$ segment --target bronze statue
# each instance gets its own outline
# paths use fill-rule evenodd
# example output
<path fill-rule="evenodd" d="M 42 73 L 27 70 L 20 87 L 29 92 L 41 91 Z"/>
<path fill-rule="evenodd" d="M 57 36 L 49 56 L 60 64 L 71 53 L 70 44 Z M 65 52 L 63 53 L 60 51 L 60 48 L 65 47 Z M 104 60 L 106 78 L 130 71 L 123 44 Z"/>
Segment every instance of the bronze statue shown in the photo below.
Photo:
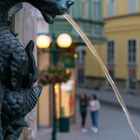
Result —
<path fill-rule="evenodd" d="M 0 102 L 0 117 L 1 115 L 0 122 L 0 140 L 17 140 L 21 133 L 23 128 L 28 126 L 26 122 L 24 121 L 24 117 L 33 109 L 36 104 L 42 89 L 40 86 L 32 86 L 37 79 L 37 70 L 33 54 L 34 42 L 30 41 L 24 50 L 24 48 L 20 43 L 11 33 L 8 29 L 7 25 L 8 19 L 8 15 L 14 15 L 22 6 L 22 2 L 27 2 L 39 9 L 47 23 L 52 23 L 56 15 L 60 15 L 65 13 L 73 3 L 71 0 L 14 0 L 1 0 L 0 3 Z"/>

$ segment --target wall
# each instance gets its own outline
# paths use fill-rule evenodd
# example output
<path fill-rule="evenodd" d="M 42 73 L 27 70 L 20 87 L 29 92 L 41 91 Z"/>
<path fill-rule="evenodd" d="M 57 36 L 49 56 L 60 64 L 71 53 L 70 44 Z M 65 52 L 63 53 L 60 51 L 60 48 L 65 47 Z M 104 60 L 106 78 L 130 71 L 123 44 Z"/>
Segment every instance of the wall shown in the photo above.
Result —
<path fill-rule="evenodd" d="M 104 77 L 104 75 L 102 71 L 100 66 L 99 65 L 97 61 L 88 48 L 86 46 L 86 50 L 85 63 L 85 75 L 88 76 L 100 77 Z M 106 49 L 103 45 L 94 45 L 93 43 L 93 45 L 101 58 L 106 65 L 106 53 L 104 52 L 106 52 L 105 48 Z"/>
<path fill-rule="evenodd" d="M 125 17 L 107 20 L 104 21 L 106 22 L 105 29 L 106 35 L 109 41 L 110 40 L 115 40 L 115 73 L 115 77 L 119 78 L 120 79 L 126 79 L 128 75 L 127 72 L 127 40 L 131 38 L 133 38 L 137 39 L 138 43 L 138 45 L 137 50 L 138 48 L 137 55 L 137 60 L 140 60 L 139 59 L 139 52 L 140 46 L 139 48 L 140 34 L 140 17 L 139 19 L 140 15 L 139 13 L 138 15 Z M 138 61 L 137 62 L 137 66 L 138 70 L 140 70 L 140 62 Z M 140 77 L 140 75 L 138 71 L 137 76 L 138 80 Z"/>
<path fill-rule="evenodd" d="M 127 1 L 129 0 L 115 0 L 115 16 L 127 15 L 128 13 L 128 6 Z M 103 17 L 106 18 L 107 18 L 107 0 L 102 0 L 103 2 Z M 139 13 L 140 10 L 140 1 L 138 0 L 137 9 Z"/>
<path fill-rule="evenodd" d="M 51 103 L 50 99 L 51 101 L 50 96 L 51 96 L 50 93 L 48 86 L 44 86 L 43 89 L 42 93 L 39 99 L 38 108 L 38 126 L 41 127 L 48 127 L 50 124 L 50 118 L 51 117 L 50 114 L 51 116 L 50 112 L 51 114 L 50 107 L 50 101 Z M 47 68 L 48 64 L 49 66 L 49 60 L 50 62 L 49 57 L 50 57 L 49 53 L 42 52 L 41 49 L 38 54 L 38 65 L 39 71 L 40 71 Z"/>
<path fill-rule="evenodd" d="M 27 4 L 23 4 L 23 8 L 20 12 L 16 14 L 14 24 L 14 32 L 19 34 L 18 37 L 18 38 L 23 45 L 24 48 L 30 40 L 35 40 L 36 34 L 36 9 L 31 6 L 32 5 Z M 34 109 L 31 113 L 30 112 L 26 118 L 26 120 L 28 123 L 30 127 L 25 129 L 21 139 L 24 140 L 36 140 L 37 138 L 37 123 L 36 108 L 34 108 Z M 37 51 L 35 46 L 34 53 L 35 59 L 37 59 L 36 55 Z"/>
<path fill-rule="evenodd" d="M 137 58 L 136 71 L 137 89 L 140 87 L 139 85 L 140 77 L 140 64 L 139 60 L 140 54 L 140 45 L 139 47 L 140 41 L 140 26 L 139 28 L 140 22 L 140 1 L 138 1 L 137 10 L 137 12 L 132 14 L 129 14 L 128 11 L 128 5 L 127 0 L 116 0 L 115 3 L 115 15 L 112 17 L 107 17 L 107 8 L 106 4 L 107 0 L 104 0 L 103 3 L 103 13 L 105 21 L 105 30 L 106 36 L 108 40 L 114 40 L 115 42 L 115 77 L 122 87 L 125 88 L 127 87 L 128 73 L 128 65 L 127 58 L 128 60 L 127 49 L 127 43 L 128 39 L 136 39 L 137 41 Z"/>
<path fill-rule="evenodd" d="M 140 41 L 140 12 L 139 14 L 140 8 L 140 1 L 138 1 L 139 3 L 137 7 L 138 12 L 130 15 L 128 13 L 128 7 L 127 0 L 116 0 L 115 3 L 115 15 L 112 17 L 107 17 L 107 5 L 106 7 L 107 0 L 103 0 L 103 13 L 105 25 L 104 24 L 105 31 L 105 35 L 108 41 L 109 40 L 114 40 L 115 42 L 115 64 L 114 66 L 116 82 L 118 82 L 117 84 L 124 88 L 126 88 L 126 81 L 128 78 L 128 72 L 127 53 L 127 43 L 128 39 L 133 38 L 137 39 L 137 61 L 136 70 L 137 72 L 136 77 L 137 81 L 140 81 L 140 63 L 139 59 L 140 55 L 140 45 L 139 47 Z M 97 85 L 101 85 L 104 81 L 104 75 L 99 65 L 88 49 L 86 49 L 86 67 L 85 65 L 86 84 L 91 84 L 91 86 Z M 105 64 L 106 66 L 107 62 L 106 60 L 107 58 L 107 44 L 102 44 L 104 45 L 94 45 L 94 46 Z M 138 83 L 137 85 L 137 89 L 139 87 Z M 91 83 L 96 82 L 93 84 Z"/>
<path fill-rule="evenodd" d="M 85 65 L 85 83 L 88 87 L 89 86 L 96 88 L 99 88 L 99 86 L 102 86 L 104 82 L 105 78 L 105 76 L 102 70 L 102 69 L 94 55 L 92 55 L 92 54 L 88 48 L 86 47 Z M 96 45 L 98 44 L 93 44 L 93 46 L 96 50 L 104 64 L 106 65 L 106 49 L 105 44 L 99 45 L 100 44 Z M 101 84 L 100 82 L 101 80 Z"/>
<path fill-rule="evenodd" d="M 38 114 L 38 126 L 41 127 L 48 127 L 50 125 L 51 121 L 51 107 L 50 107 L 52 102 L 51 101 L 51 95 L 49 90 L 49 86 L 44 86 L 43 89 L 42 93 L 39 99 L 37 110 Z M 39 49 L 38 50 L 38 70 L 40 71 L 47 68 L 49 66 L 50 62 L 50 56 L 49 52 L 44 52 L 43 50 Z M 37 12 L 37 35 L 44 34 L 48 34 L 49 36 L 49 26 L 44 20 L 41 14 L 39 13 L 41 12 Z"/>

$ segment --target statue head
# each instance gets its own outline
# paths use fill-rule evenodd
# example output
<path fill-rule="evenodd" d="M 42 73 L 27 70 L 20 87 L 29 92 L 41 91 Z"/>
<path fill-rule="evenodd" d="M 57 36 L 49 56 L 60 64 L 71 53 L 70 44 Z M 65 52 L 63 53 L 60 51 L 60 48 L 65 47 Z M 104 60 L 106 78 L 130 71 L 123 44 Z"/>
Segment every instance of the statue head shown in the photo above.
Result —
<path fill-rule="evenodd" d="M 30 3 L 38 9 L 39 9 L 39 10 L 42 14 L 46 22 L 51 23 L 53 22 L 55 17 L 57 16 L 55 15 L 62 15 L 69 10 L 70 6 L 74 3 L 73 2 L 72 0 L 29 0 L 28 2 Z"/>

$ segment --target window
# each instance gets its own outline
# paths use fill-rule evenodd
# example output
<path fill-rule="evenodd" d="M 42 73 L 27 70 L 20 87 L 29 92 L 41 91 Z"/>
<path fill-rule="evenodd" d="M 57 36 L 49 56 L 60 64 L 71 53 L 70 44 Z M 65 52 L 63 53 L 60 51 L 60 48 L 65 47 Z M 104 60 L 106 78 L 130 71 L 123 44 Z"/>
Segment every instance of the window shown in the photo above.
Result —
<path fill-rule="evenodd" d="M 137 11 L 138 0 L 128 0 L 128 13 L 136 13 Z"/>
<path fill-rule="evenodd" d="M 114 53 L 115 55 L 114 49 L 115 45 L 114 41 L 108 41 L 107 51 L 108 55 L 107 57 L 107 61 L 109 65 L 114 64 Z"/>
<path fill-rule="evenodd" d="M 87 19 L 89 18 L 89 0 L 82 0 L 82 10 L 81 8 L 82 14 L 82 18 Z"/>
<path fill-rule="evenodd" d="M 134 68 L 130 69 L 129 68 L 128 75 L 129 73 L 128 82 L 129 85 L 128 86 L 129 89 L 136 89 L 136 81 L 137 83 L 136 76 L 136 69 Z"/>
<path fill-rule="evenodd" d="M 76 51 L 78 55 L 76 63 L 77 65 L 77 80 L 78 84 L 83 84 L 84 82 L 85 75 L 84 72 L 85 65 L 84 64 L 84 58 L 85 52 L 84 47 L 86 46 L 81 45 L 79 46 L 77 46 Z"/>
<path fill-rule="evenodd" d="M 110 17 L 114 16 L 115 14 L 115 0 L 107 0 L 107 16 Z"/>
<path fill-rule="evenodd" d="M 98 20 L 100 16 L 99 14 L 100 6 L 100 1 L 98 0 L 94 0 L 93 3 L 94 16 L 94 20 Z"/>
<path fill-rule="evenodd" d="M 136 40 L 132 39 L 128 41 L 128 64 L 132 65 L 130 64 L 136 64 L 136 48 L 137 44 Z"/>
<path fill-rule="evenodd" d="M 77 50 L 78 56 L 77 60 L 78 64 L 84 64 L 84 46 L 78 46 Z"/>

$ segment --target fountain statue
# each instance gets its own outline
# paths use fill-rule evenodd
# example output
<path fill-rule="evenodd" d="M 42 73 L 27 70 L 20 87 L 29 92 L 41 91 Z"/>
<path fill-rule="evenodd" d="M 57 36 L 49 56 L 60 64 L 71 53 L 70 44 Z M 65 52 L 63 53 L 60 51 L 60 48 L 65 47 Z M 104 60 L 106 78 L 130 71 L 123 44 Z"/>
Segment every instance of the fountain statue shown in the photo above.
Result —
<path fill-rule="evenodd" d="M 27 2 L 39 9 L 43 16 L 46 22 L 53 23 L 54 19 L 56 15 L 60 15 L 65 13 L 73 3 L 71 0 L 1 0 L 0 3 L 0 140 L 17 140 L 21 133 L 23 128 L 29 125 L 24 121 L 24 117 L 33 109 L 36 104 L 42 89 L 40 86 L 33 86 L 37 79 L 37 70 L 33 54 L 34 42 L 30 41 L 26 47 L 24 48 L 11 32 L 9 31 L 7 26 L 8 20 L 8 16 L 14 15 L 22 6 L 22 2 Z"/>

